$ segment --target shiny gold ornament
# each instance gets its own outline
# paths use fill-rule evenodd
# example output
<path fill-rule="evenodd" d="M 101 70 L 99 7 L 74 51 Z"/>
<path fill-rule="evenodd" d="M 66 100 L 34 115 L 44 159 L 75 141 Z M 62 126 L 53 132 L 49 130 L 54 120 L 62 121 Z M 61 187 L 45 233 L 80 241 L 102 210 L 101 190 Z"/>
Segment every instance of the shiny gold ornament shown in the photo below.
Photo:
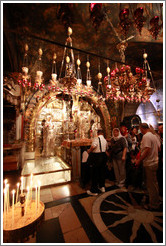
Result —
<path fill-rule="evenodd" d="M 53 55 L 53 60 L 56 60 L 57 56 L 55 52 Z"/>
<path fill-rule="evenodd" d="M 100 79 L 102 78 L 102 74 L 99 72 L 97 76 L 99 80 Z"/>
<path fill-rule="evenodd" d="M 39 48 L 38 52 L 40 57 L 41 55 L 42 57 L 43 52 L 41 48 Z"/>
<path fill-rule="evenodd" d="M 79 67 L 81 63 L 80 59 L 77 59 L 77 64 Z"/>
<path fill-rule="evenodd" d="M 72 35 L 72 28 L 70 27 L 68 27 L 68 34 L 69 36 Z"/>
<path fill-rule="evenodd" d="M 68 56 L 66 56 L 66 62 L 69 63 L 70 61 L 70 57 Z"/>
<path fill-rule="evenodd" d="M 90 62 L 88 60 L 86 63 L 86 67 L 89 68 L 90 66 Z"/>
<path fill-rule="evenodd" d="M 25 50 L 26 52 L 30 49 L 29 48 L 28 44 L 25 44 Z"/>
<path fill-rule="evenodd" d="M 109 75 L 110 71 L 110 67 L 107 67 L 107 72 Z"/>
<path fill-rule="evenodd" d="M 148 57 L 147 53 L 144 53 L 143 56 L 144 60 L 145 59 Z"/>

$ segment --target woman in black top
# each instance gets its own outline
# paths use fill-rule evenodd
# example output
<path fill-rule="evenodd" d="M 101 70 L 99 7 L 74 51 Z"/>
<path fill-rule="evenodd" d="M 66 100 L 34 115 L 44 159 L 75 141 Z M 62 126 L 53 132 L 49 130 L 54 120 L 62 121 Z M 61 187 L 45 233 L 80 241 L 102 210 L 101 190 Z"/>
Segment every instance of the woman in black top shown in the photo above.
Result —
<path fill-rule="evenodd" d="M 127 143 L 125 139 L 121 134 L 118 128 L 114 128 L 113 131 L 113 137 L 111 138 L 110 145 L 110 157 L 112 161 L 113 164 L 116 181 L 116 185 L 120 186 L 118 187 L 123 187 L 125 183 L 126 175 L 125 164 L 127 148 Z"/>

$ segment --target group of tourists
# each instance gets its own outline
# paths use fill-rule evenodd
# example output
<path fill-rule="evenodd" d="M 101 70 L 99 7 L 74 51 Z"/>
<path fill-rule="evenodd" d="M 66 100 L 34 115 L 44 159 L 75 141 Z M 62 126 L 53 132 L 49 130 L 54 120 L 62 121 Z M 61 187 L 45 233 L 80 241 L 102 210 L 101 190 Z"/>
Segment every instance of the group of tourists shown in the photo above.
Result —
<path fill-rule="evenodd" d="M 158 131 L 155 131 L 152 126 L 142 122 L 139 127 L 140 128 L 134 127 L 129 130 L 123 125 L 119 128 L 113 128 L 111 139 L 104 139 L 103 129 L 98 129 L 98 136 L 93 139 L 91 146 L 88 150 L 83 153 L 84 160 L 83 162 L 90 166 L 91 174 L 91 185 L 89 191 L 88 189 L 86 194 L 96 196 L 101 192 L 105 192 L 105 181 L 106 167 L 114 171 L 114 181 L 116 186 L 120 188 L 126 187 L 127 188 L 131 187 L 134 189 L 138 188 L 147 191 L 149 196 L 149 203 L 144 205 L 145 209 L 152 210 L 158 209 L 160 204 L 160 199 L 159 195 L 162 196 L 162 190 L 163 182 L 162 184 L 163 170 L 163 125 L 158 125 Z"/>

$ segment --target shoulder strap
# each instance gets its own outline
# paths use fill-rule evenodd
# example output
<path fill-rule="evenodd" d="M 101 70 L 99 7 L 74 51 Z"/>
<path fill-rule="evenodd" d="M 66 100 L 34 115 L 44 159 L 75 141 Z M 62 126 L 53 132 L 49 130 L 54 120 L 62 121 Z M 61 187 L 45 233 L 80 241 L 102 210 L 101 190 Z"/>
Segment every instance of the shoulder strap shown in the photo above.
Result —
<path fill-rule="evenodd" d="M 98 138 L 99 140 L 100 150 L 102 153 L 101 142 L 101 141 L 99 137 Z"/>

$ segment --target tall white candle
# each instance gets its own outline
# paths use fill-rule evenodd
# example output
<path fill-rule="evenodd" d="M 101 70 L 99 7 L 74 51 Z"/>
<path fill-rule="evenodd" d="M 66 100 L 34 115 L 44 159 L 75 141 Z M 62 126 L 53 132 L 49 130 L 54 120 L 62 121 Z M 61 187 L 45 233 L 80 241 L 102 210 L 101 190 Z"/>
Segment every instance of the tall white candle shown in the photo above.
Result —
<path fill-rule="evenodd" d="M 23 175 L 21 178 L 21 194 L 23 194 Z"/>
<path fill-rule="evenodd" d="M 9 210 L 9 205 L 10 207 L 9 200 L 9 184 L 6 185 L 7 193 L 7 213 Z"/>
<path fill-rule="evenodd" d="M 89 122 L 90 124 L 91 118 L 91 111 L 89 109 L 89 120 L 88 118 Z"/>
<path fill-rule="evenodd" d="M 25 206 L 25 214 L 26 216 L 27 212 L 29 201 L 29 185 L 27 188 L 27 192 Z"/>
<path fill-rule="evenodd" d="M 6 200 L 6 204 L 5 202 L 6 206 L 6 211 L 8 209 L 7 206 L 7 201 L 8 203 L 7 196 L 8 198 L 7 191 L 7 184 L 8 180 L 6 179 L 4 180 L 5 186 L 5 190 Z"/>
<path fill-rule="evenodd" d="M 38 183 L 38 205 L 39 207 L 40 199 L 40 186 L 41 184 L 39 180 Z"/>
<path fill-rule="evenodd" d="M 37 184 L 35 187 L 35 198 L 36 206 L 38 202 L 36 201 L 38 201 L 37 190 Z"/>
<path fill-rule="evenodd" d="M 31 173 L 30 187 L 30 200 L 32 200 L 32 194 L 33 180 L 33 174 Z"/>
<path fill-rule="evenodd" d="M 4 181 L 5 185 L 5 189 L 8 181 L 6 178 Z"/>
<path fill-rule="evenodd" d="M 12 207 L 14 210 L 15 198 L 15 190 L 13 190 L 12 193 L 13 194 L 12 197 Z"/>
<path fill-rule="evenodd" d="M 28 185 L 27 190 L 26 201 L 28 205 L 29 199 L 29 187 Z"/>
<path fill-rule="evenodd" d="M 14 224 L 14 205 L 15 201 L 14 203 L 15 198 L 14 200 L 15 194 L 15 190 L 13 190 L 12 193 L 12 228 Z"/>
<path fill-rule="evenodd" d="M 6 198 L 7 191 L 5 187 L 4 192 L 4 220 L 6 217 L 6 201 L 7 203 Z"/>
<path fill-rule="evenodd" d="M 17 187 L 16 196 L 16 205 L 18 201 L 19 188 L 20 184 L 21 183 L 17 183 Z"/>
<path fill-rule="evenodd" d="M 6 226 L 7 222 L 7 214 L 8 210 L 7 203 L 8 202 L 7 198 L 7 194 L 8 190 L 7 192 L 7 186 L 4 190 L 4 222 Z"/>

